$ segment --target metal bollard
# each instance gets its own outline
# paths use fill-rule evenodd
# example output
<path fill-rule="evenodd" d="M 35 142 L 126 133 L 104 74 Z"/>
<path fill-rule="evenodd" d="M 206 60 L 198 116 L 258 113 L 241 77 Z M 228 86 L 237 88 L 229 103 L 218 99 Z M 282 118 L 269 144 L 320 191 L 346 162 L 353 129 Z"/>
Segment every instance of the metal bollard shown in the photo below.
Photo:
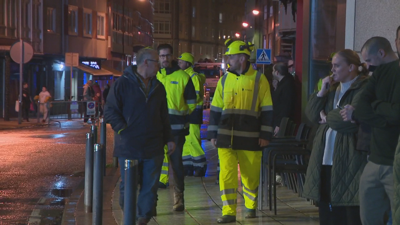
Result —
<path fill-rule="evenodd" d="M 129 159 L 125 160 L 125 181 L 124 190 L 125 188 L 124 195 L 125 193 L 124 200 L 124 212 L 131 212 L 129 213 L 124 213 L 124 224 L 128 225 L 135 224 L 136 218 L 136 198 L 137 188 L 138 166 L 138 161 L 136 160 L 127 160 Z"/>
<path fill-rule="evenodd" d="M 101 118 L 100 123 L 100 144 L 102 144 L 103 148 L 103 157 L 104 177 L 106 174 L 106 142 L 106 133 L 107 126 L 106 128 L 106 123 L 103 118 Z"/>
<path fill-rule="evenodd" d="M 88 213 L 92 212 L 92 207 L 93 191 L 92 193 L 93 187 L 93 149 L 94 145 L 92 135 L 91 133 L 87 133 L 86 136 L 86 143 L 85 174 L 85 179 L 84 196 L 84 200 L 85 212 Z"/>
<path fill-rule="evenodd" d="M 91 132 L 93 136 L 93 143 L 95 144 L 99 143 L 97 141 L 97 126 L 95 125 L 91 125 Z"/>
<path fill-rule="evenodd" d="M 103 200 L 103 177 L 102 160 L 102 156 L 103 146 L 99 144 L 95 144 L 94 147 L 94 169 L 93 190 L 93 205 L 92 224 L 95 225 L 101 225 L 102 223 Z"/>

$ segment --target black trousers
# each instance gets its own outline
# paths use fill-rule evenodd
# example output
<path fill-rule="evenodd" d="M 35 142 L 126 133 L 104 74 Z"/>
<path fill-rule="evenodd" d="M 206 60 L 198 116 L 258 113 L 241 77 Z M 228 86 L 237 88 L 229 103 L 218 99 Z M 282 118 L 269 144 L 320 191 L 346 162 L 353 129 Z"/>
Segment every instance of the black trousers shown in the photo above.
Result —
<path fill-rule="evenodd" d="M 27 120 L 28 122 L 29 120 L 29 114 L 30 108 L 30 104 L 23 103 L 22 106 L 22 118 Z"/>
<path fill-rule="evenodd" d="M 321 172 L 321 199 L 319 203 L 319 211 L 320 225 L 362 225 L 360 218 L 360 210 L 359 206 L 331 206 L 330 202 L 331 202 L 330 194 L 331 192 L 331 172 L 332 166 L 328 166 L 322 165 Z"/>

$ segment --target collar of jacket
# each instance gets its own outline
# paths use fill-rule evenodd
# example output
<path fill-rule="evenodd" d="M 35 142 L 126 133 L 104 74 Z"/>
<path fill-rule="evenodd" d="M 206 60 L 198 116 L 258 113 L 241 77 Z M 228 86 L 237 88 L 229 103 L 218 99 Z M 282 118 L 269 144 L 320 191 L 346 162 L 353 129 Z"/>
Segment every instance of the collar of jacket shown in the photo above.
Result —
<path fill-rule="evenodd" d="M 237 76 L 244 75 L 248 75 L 248 72 L 253 70 L 254 69 L 250 69 L 250 62 L 248 62 L 247 61 L 246 66 L 245 70 L 241 73 L 243 74 L 238 74 L 238 73 L 231 71 L 228 69 L 227 71 L 231 73 L 236 75 Z"/>
<path fill-rule="evenodd" d="M 357 89 L 361 87 L 364 82 L 366 82 L 369 77 L 368 75 L 360 74 L 359 74 L 357 78 L 351 85 L 349 89 Z M 330 89 L 331 90 L 336 90 L 340 83 L 341 82 L 336 82 L 338 83 L 333 84 Z"/>
<path fill-rule="evenodd" d="M 159 70 L 160 73 L 164 75 L 165 73 L 165 75 L 169 75 L 173 73 L 178 70 L 179 70 L 181 69 L 177 66 L 172 66 L 174 67 L 163 68 Z"/>
<path fill-rule="evenodd" d="M 191 78 L 193 74 L 197 74 L 197 72 L 195 72 L 192 66 L 189 66 L 188 68 L 184 70 Z"/>
<path fill-rule="evenodd" d="M 141 76 L 137 73 L 137 66 L 130 66 L 126 68 L 123 75 L 124 76 L 128 79 L 138 83 L 139 84 L 144 84 L 143 81 L 137 76 Z M 154 81 L 157 80 L 155 77 L 153 77 L 149 79 L 149 83 L 153 86 Z"/>

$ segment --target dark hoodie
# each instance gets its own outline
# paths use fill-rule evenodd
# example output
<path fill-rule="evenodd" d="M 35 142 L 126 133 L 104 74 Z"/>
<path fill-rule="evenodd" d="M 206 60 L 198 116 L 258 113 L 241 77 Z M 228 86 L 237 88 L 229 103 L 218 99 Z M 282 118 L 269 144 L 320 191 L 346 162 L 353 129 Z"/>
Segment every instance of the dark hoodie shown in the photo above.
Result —
<path fill-rule="evenodd" d="M 163 85 L 154 77 L 149 82 L 150 89 L 147 94 L 142 87 L 144 84 L 135 73 L 136 73 L 137 66 L 130 66 L 125 70 L 123 75 L 112 85 L 108 95 L 104 114 L 106 122 L 110 123 L 115 132 L 115 142 L 114 157 L 123 157 L 133 159 L 146 159 L 155 157 L 155 156 L 164 154 L 163 148 L 166 143 L 172 140 L 166 97 L 166 93 Z"/>

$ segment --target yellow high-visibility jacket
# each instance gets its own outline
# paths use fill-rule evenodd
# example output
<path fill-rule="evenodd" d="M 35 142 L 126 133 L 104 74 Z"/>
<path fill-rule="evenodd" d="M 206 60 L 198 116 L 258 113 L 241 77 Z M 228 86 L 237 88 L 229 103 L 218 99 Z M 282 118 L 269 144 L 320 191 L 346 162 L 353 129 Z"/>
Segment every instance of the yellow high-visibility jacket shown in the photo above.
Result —
<path fill-rule="evenodd" d="M 166 91 L 169 116 L 171 125 L 172 135 L 186 135 L 190 132 L 188 131 L 189 125 L 189 116 L 196 107 L 196 94 L 194 86 L 192 81 L 189 75 L 181 69 L 175 67 L 173 68 L 164 68 L 157 72 L 157 78 L 164 86 Z"/>
<path fill-rule="evenodd" d="M 263 149 L 259 146 L 259 138 L 267 140 L 271 139 L 273 130 L 272 127 L 273 109 L 269 82 L 263 74 L 253 69 L 248 62 L 248 68 L 241 74 L 236 74 L 229 71 L 219 80 L 213 100 L 211 105 L 210 118 L 207 135 L 209 139 L 217 138 L 217 148 L 230 148 L 239 150 L 259 151 Z"/>
<path fill-rule="evenodd" d="M 193 124 L 202 124 L 203 122 L 203 111 L 204 91 L 204 84 L 206 80 L 206 78 L 204 74 L 198 73 L 194 71 L 193 67 L 189 67 L 184 71 L 191 77 L 196 93 L 196 108 L 192 113 L 190 116 L 190 123 Z"/>

